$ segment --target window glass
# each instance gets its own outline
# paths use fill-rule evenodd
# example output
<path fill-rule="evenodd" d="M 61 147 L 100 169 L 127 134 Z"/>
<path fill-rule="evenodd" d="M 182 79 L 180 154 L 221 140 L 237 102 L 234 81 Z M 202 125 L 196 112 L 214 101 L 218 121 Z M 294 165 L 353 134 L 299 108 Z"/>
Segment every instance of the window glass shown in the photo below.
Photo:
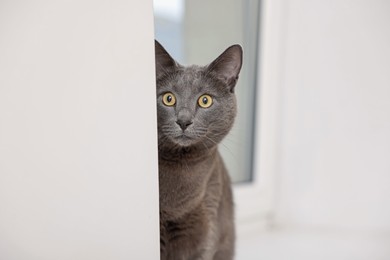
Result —
<path fill-rule="evenodd" d="M 238 182 L 251 181 L 252 177 L 254 139 L 254 130 L 256 86 L 257 56 L 259 17 L 259 0 L 165 0 L 154 0 L 155 24 L 155 37 L 179 63 L 205 65 L 213 60 L 229 46 L 238 43 L 244 48 L 244 61 L 239 81 L 236 87 L 236 91 L 238 102 L 238 113 L 234 127 L 230 133 L 218 147 L 223 157 L 233 181 Z"/>

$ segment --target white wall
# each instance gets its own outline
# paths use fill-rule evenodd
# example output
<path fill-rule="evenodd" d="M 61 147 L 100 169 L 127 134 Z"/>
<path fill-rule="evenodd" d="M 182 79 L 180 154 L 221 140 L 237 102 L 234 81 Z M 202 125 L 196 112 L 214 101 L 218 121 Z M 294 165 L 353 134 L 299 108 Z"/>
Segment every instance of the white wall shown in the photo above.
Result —
<path fill-rule="evenodd" d="M 137 0 L 131 1 L 1 1 L 0 6 L 0 259 L 84 259 L 159 259 L 157 158 L 155 100 L 153 22 L 152 1 Z"/>
<path fill-rule="evenodd" d="M 390 230 L 390 47 L 390 5 L 389 1 L 355 0 L 333 1 L 311 0 L 292 0 L 288 1 L 266 1 L 265 12 L 269 11 L 263 25 L 267 34 L 263 36 L 266 65 L 277 68 L 276 72 L 263 67 L 263 76 L 278 83 L 279 94 L 277 111 L 280 136 L 276 162 L 279 174 L 277 181 L 277 218 L 279 224 L 291 224 L 364 230 Z M 273 47 L 264 36 L 274 36 L 269 28 L 275 28 L 280 33 Z M 283 21 L 272 25 L 273 19 Z M 272 62 L 269 57 L 277 57 Z"/>

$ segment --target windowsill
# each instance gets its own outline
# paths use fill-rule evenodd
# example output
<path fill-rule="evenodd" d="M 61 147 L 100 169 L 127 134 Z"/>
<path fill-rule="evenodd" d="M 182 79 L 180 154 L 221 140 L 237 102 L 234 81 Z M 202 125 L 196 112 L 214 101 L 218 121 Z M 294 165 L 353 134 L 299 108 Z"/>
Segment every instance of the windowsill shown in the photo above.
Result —
<path fill-rule="evenodd" d="M 390 259 L 390 233 L 382 232 L 378 233 L 366 232 L 331 230 L 326 229 L 317 230 L 305 228 L 276 228 L 268 230 L 259 228 L 255 230 L 238 233 L 236 260 L 257 260 L 261 259 L 272 260 L 323 260 L 349 260 L 386 260 Z"/>

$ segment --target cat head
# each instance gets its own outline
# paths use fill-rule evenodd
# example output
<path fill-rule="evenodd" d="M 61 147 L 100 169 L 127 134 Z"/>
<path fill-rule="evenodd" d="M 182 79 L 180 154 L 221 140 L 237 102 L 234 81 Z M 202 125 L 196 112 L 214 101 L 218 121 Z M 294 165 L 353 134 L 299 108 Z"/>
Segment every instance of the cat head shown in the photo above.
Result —
<path fill-rule="evenodd" d="M 185 147 L 190 148 L 208 149 L 216 145 L 227 135 L 233 124 L 236 113 L 236 101 L 234 90 L 242 64 L 242 48 L 238 45 L 229 46 L 221 55 L 208 65 L 204 66 L 183 66 L 173 59 L 160 43 L 155 41 L 156 69 L 157 99 L 159 150 L 172 150 Z"/>

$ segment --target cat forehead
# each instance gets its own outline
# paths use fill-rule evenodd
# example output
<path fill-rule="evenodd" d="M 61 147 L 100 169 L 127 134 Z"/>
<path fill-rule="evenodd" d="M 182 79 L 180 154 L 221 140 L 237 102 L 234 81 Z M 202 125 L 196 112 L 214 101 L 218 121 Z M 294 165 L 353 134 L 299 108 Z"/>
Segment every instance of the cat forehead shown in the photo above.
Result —
<path fill-rule="evenodd" d="M 177 75 L 177 80 L 183 83 L 192 83 L 192 84 L 203 79 L 204 72 L 204 68 L 199 66 L 193 65 L 192 66 L 184 67 L 182 67 Z"/>
<path fill-rule="evenodd" d="M 183 66 L 177 67 L 175 71 L 168 73 L 163 77 L 157 81 L 157 86 L 158 90 L 163 91 L 167 91 L 172 90 L 176 91 L 189 90 L 195 90 L 205 85 L 206 82 L 208 81 L 204 68 L 194 65 L 186 67 Z"/>
<path fill-rule="evenodd" d="M 182 67 L 178 70 L 174 81 L 172 87 L 179 89 L 185 89 L 190 90 L 190 89 L 194 92 L 203 91 L 207 88 L 214 88 L 213 80 L 212 76 L 208 74 L 205 67 L 194 65 L 186 67 Z"/>
<path fill-rule="evenodd" d="M 201 66 L 195 65 L 185 66 L 179 65 L 176 69 L 160 79 L 157 83 L 158 92 L 163 93 L 167 91 L 173 91 L 178 94 L 179 93 L 185 95 L 198 94 L 204 92 L 211 94 L 217 95 L 226 94 L 228 90 L 213 74 L 209 73 L 206 66 Z"/>

